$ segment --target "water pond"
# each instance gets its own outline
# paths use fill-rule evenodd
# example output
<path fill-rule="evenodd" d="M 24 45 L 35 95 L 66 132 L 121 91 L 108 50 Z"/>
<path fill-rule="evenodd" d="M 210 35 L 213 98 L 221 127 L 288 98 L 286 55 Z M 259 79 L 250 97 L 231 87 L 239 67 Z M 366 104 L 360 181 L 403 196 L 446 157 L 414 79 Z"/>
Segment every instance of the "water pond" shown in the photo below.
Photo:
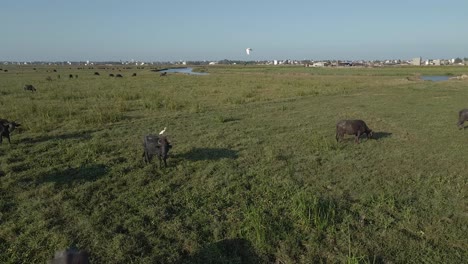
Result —
<path fill-rule="evenodd" d="M 159 71 L 157 72 L 164 73 L 162 72 L 173 73 L 180 73 L 192 75 L 208 75 L 208 73 L 198 72 L 193 72 L 193 68 L 189 67 L 184 67 L 186 68 L 171 68 Z"/>
<path fill-rule="evenodd" d="M 421 79 L 427 81 L 435 81 L 433 82 L 444 81 L 449 80 L 450 76 L 442 76 L 432 75 L 428 75 L 426 76 L 421 76 Z"/>

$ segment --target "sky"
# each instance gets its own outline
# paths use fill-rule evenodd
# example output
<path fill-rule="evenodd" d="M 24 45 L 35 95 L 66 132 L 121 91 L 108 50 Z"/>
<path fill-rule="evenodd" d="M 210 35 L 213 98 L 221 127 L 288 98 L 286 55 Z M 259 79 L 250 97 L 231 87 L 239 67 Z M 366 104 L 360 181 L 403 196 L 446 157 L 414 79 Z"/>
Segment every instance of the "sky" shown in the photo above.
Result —
<path fill-rule="evenodd" d="M 125 61 L 133 59 L 140 61 L 248 60 L 301 59 L 320 60 L 330 59 L 357 60 L 410 59 L 416 57 L 435 59 L 463 58 L 468 56 L 468 0 L 356 0 L 352 1 L 346 0 L 281 0 L 136 0 L 132 1 L 108 0 L 0 0 L 0 61 Z M 249 56 L 245 53 L 246 47 L 254 49 Z"/>

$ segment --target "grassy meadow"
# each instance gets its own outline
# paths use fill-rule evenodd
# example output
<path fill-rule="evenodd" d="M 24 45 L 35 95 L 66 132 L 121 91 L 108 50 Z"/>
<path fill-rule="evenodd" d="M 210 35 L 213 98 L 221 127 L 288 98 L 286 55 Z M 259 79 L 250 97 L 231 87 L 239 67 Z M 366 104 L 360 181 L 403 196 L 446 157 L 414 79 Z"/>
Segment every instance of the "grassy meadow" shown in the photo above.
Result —
<path fill-rule="evenodd" d="M 468 106 L 468 81 L 453 80 L 440 82 L 416 81 L 418 75 L 459 75 L 468 73 L 468 67 L 309 68 L 293 66 L 210 66 L 196 69 L 210 73 L 204 76 L 173 74 L 163 77 L 149 69 L 116 67 L 112 69 L 26 66 L 2 66 L 9 72 L 0 71 L 0 118 L 18 121 L 23 125 L 13 133 L 11 146 L 5 138 L 0 148 L 0 263 L 46 263 L 58 249 L 77 248 L 89 251 L 92 263 L 462 263 L 468 259 L 468 130 L 459 131 L 456 125 L 459 110 Z M 161 169 L 158 162 L 145 166 L 142 159 L 142 136 L 149 133 L 157 133 L 165 127 L 172 146 L 167 169 Z M 374 132 L 375 138 L 355 145 L 350 135 L 341 143 L 335 142 L 335 123 L 341 119 L 363 119 Z M 24 84 L 33 84 L 38 90 L 34 93 L 23 90 Z M 123 74 L 123 78 L 110 78 L 108 73 Z M 70 80 L 69 73 L 79 77 Z"/>

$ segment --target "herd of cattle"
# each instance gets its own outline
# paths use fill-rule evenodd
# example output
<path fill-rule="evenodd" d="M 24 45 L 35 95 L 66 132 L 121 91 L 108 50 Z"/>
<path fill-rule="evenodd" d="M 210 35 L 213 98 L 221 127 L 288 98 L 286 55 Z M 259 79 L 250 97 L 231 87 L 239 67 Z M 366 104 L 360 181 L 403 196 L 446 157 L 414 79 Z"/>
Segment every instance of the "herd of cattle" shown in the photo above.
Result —
<path fill-rule="evenodd" d="M 146 163 L 150 163 L 154 155 L 158 157 L 161 168 L 164 163 L 164 167 L 167 167 L 167 160 L 169 151 L 172 147 L 172 146 L 165 135 L 166 127 L 157 135 L 150 134 L 143 137 L 143 158 Z M 336 123 L 336 131 L 335 138 L 337 142 L 342 141 L 345 135 L 353 135 L 355 138 L 355 143 L 359 144 L 359 140 L 360 136 L 365 134 L 368 139 L 373 138 L 373 132 L 363 120 L 342 120 Z M 18 127 L 22 125 L 14 121 L 9 121 L 5 119 L 0 119 L 0 145 L 2 142 L 3 137 L 7 138 L 11 145 L 10 134 Z M 459 111 L 459 118 L 457 125 L 460 129 L 464 129 L 464 122 L 468 120 L 468 108 Z M 26 85 L 23 89 L 28 90 L 35 91 L 35 88 L 31 85 Z"/>
<path fill-rule="evenodd" d="M 38 90 L 33 86 L 34 85 L 28 84 L 23 87 L 24 90 L 34 92 Z M 121 74 L 115 74 L 111 73 L 110 72 L 109 77 L 123 78 L 123 75 Z M 73 75 L 74 74 L 69 74 L 69 78 L 71 79 L 73 78 L 77 79 L 78 77 L 78 75 L 77 74 Z M 167 76 L 167 72 L 162 72 L 161 71 L 160 76 L 163 77 Z M 96 76 L 100 76 L 100 73 L 98 72 L 94 72 L 95 77 Z M 136 77 L 138 73 L 134 73 L 130 76 L 135 77 Z M 50 81 L 52 80 L 52 79 L 49 75 L 46 79 Z M 59 79 L 62 77 L 59 75 L 57 75 L 57 79 Z"/>
<path fill-rule="evenodd" d="M 157 135 L 146 135 L 143 139 L 143 158 L 146 163 L 150 163 L 154 155 L 157 156 L 160 162 L 160 166 L 167 166 L 166 160 L 168 156 L 168 153 L 172 146 L 169 142 L 164 134 L 166 128 Z M 363 120 L 341 120 L 336 125 L 336 132 L 335 137 L 337 142 L 342 141 L 345 135 L 354 135 L 355 139 L 355 143 L 359 144 L 359 138 L 365 134 L 368 139 L 373 138 L 373 132 Z M 11 144 L 10 135 L 15 129 L 17 127 L 22 125 L 14 121 L 9 121 L 5 119 L 0 119 L 0 144 L 4 136 Z M 460 129 L 464 129 L 464 122 L 468 120 L 468 108 L 459 111 L 459 118 L 457 125 Z M 37 90 L 33 85 L 27 84 L 22 88 L 26 91 L 36 92 Z M 124 77 L 120 74 L 113 75 L 112 73 L 108 76 L 121 78 Z M 167 72 L 161 72 L 160 76 L 167 76 Z M 99 76 L 100 72 L 94 72 L 94 75 Z M 68 77 L 73 78 L 72 73 Z M 137 73 L 133 73 L 133 78 Z M 78 78 L 77 74 L 74 78 Z"/>

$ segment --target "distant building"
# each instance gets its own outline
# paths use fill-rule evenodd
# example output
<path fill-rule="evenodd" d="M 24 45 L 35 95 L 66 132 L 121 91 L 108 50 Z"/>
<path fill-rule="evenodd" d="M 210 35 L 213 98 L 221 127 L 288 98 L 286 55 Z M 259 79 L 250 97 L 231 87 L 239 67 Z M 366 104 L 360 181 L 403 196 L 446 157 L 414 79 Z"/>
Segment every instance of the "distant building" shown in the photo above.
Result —
<path fill-rule="evenodd" d="M 433 60 L 433 65 L 438 66 L 442 65 L 441 64 L 441 60 L 440 59 L 437 59 Z"/>
<path fill-rule="evenodd" d="M 412 63 L 412 65 L 419 66 L 421 65 L 422 58 L 420 57 L 416 57 L 418 58 L 413 58 Z"/>
<path fill-rule="evenodd" d="M 326 62 L 314 62 L 312 66 L 315 67 L 325 67 L 326 66 Z"/>

